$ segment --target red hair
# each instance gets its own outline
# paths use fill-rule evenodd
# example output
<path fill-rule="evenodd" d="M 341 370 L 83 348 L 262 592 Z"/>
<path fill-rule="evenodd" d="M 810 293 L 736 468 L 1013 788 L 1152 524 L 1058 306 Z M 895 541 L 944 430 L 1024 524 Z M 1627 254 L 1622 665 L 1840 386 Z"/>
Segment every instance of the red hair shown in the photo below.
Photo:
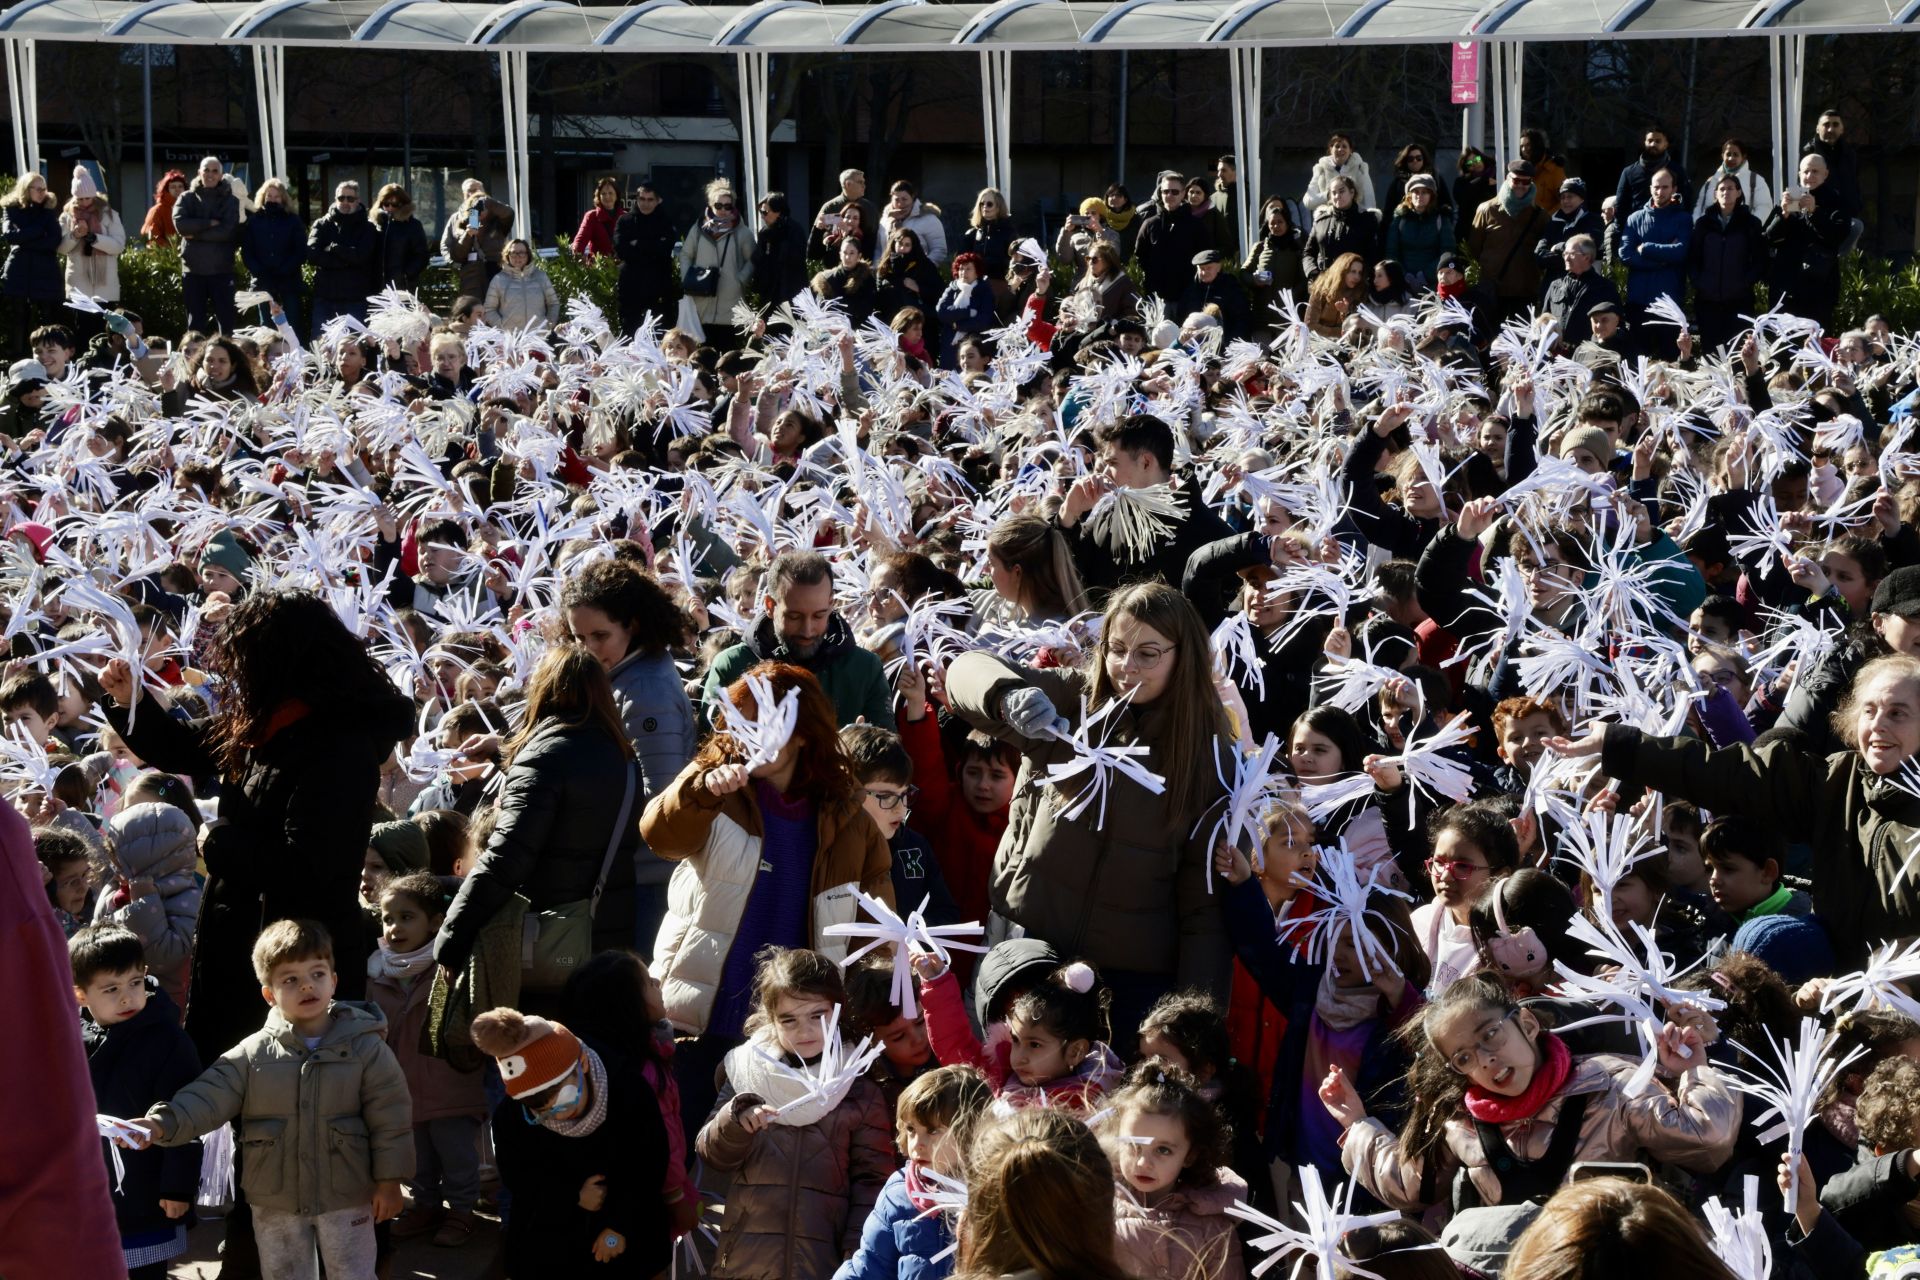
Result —
<path fill-rule="evenodd" d="M 798 712 L 793 738 L 800 746 L 789 794 L 805 795 L 818 803 L 850 803 L 859 786 L 839 740 L 836 710 L 811 671 L 791 664 L 762 662 L 727 687 L 726 696 L 739 713 L 753 719 L 755 708 L 746 677 L 758 675 L 768 679 L 776 697 L 784 698 L 789 689 L 799 688 Z M 731 735 L 716 731 L 701 748 L 695 760 L 704 770 L 739 761 L 740 750 Z"/>
<path fill-rule="evenodd" d="M 964 265 L 972 265 L 978 278 L 984 280 L 987 274 L 984 259 L 979 253 L 970 251 L 959 254 L 951 261 L 951 277 L 958 280 L 960 268 Z"/>

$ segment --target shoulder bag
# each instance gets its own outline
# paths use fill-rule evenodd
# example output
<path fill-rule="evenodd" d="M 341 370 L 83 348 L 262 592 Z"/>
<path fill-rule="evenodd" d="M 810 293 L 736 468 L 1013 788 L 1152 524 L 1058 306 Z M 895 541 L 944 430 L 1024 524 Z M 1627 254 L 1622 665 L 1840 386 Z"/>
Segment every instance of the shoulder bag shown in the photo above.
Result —
<path fill-rule="evenodd" d="M 635 795 L 637 766 L 631 759 L 626 764 L 626 781 L 621 807 L 591 897 L 544 910 L 528 910 L 522 934 L 522 989 L 539 994 L 558 993 L 570 976 L 593 954 L 594 917 L 629 820 Z"/>

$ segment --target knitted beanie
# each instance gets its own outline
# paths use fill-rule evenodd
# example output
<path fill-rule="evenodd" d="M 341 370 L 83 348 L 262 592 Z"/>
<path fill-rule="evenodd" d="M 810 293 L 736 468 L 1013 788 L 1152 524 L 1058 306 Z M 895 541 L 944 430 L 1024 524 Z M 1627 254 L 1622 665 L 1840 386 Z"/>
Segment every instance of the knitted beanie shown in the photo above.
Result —
<path fill-rule="evenodd" d="M 212 565 L 222 568 L 244 583 L 253 567 L 252 557 L 239 543 L 230 531 L 222 531 L 211 539 L 201 553 L 199 562 L 201 567 Z"/>
<path fill-rule="evenodd" d="M 84 165 L 77 165 L 71 183 L 71 197 L 76 200 L 97 198 L 101 193 L 91 173 Z"/>
<path fill-rule="evenodd" d="M 472 1018 L 471 1033 L 474 1046 L 495 1059 L 508 1096 L 518 1100 L 528 1099 L 565 1080 L 584 1059 L 584 1047 L 575 1035 L 560 1023 L 505 1008 L 489 1010 Z"/>
<path fill-rule="evenodd" d="M 1571 429 L 1562 436 L 1557 447 L 1557 454 L 1563 459 L 1575 448 L 1585 449 L 1597 460 L 1604 465 L 1610 461 L 1614 453 L 1613 446 L 1605 431 L 1597 427 L 1587 426 Z"/>
<path fill-rule="evenodd" d="M 424 831 L 412 821 L 402 820 L 378 824 L 373 827 L 369 837 L 369 845 L 380 857 L 389 872 L 397 876 L 428 870 L 430 861 L 429 849 Z"/>
<path fill-rule="evenodd" d="M 1830 940 L 1819 923 L 1806 916 L 1775 914 L 1753 918 L 1741 924 L 1732 939 L 1732 950 L 1748 952 L 1768 965 L 1792 988 L 1816 977 L 1831 976 L 1839 969 Z"/>

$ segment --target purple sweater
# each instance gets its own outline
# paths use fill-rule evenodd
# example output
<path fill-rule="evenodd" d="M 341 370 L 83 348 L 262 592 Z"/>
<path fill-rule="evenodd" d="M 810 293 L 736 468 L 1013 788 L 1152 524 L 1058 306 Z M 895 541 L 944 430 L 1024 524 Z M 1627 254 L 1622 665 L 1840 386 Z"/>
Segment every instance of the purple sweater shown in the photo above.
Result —
<path fill-rule="evenodd" d="M 812 868 L 818 846 L 817 808 L 811 800 L 787 798 L 757 778 L 752 785 L 763 828 L 760 869 L 746 903 L 724 966 L 719 992 L 708 1026 L 708 1035 L 740 1036 L 748 1013 L 756 954 L 764 946 L 806 947 L 810 944 L 807 929 Z"/>

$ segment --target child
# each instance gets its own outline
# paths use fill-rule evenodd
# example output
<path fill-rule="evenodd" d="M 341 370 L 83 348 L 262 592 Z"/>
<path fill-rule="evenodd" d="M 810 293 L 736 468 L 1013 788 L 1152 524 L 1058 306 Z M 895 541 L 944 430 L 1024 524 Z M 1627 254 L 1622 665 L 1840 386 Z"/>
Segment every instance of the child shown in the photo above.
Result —
<path fill-rule="evenodd" d="M 1841 1013 L 1832 1023 L 1837 1036 L 1833 1056 L 1843 1060 L 1856 1049 L 1866 1050 L 1838 1072 L 1819 1102 L 1818 1123 L 1808 1127 L 1803 1151 L 1823 1184 L 1855 1163 L 1861 1140 L 1857 1109 L 1867 1080 L 1878 1064 L 1900 1056 L 1920 1061 L 1920 1023 L 1895 1013 L 1878 1010 L 1858 1010 Z M 1797 1027 L 1797 1010 L 1793 1025 Z"/>
<path fill-rule="evenodd" d="M 867 1077 L 880 1087 L 888 1108 L 896 1111 L 902 1092 L 909 1083 L 940 1066 L 928 1037 L 924 1010 L 917 1007 L 909 1019 L 892 999 L 893 960 L 870 955 L 846 972 L 847 1002 L 846 1011 L 850 1036 L 870 1036 L 882 1046 L 882 1053 L 869 1069 Z"/>
<path fill-rule="evenodd" d="M 986 921 L 992 863 L 1006 828 L 1019 762 L 1015 747 L 974 731 L 965 736 L 955 779 L 949 771 L 939 726 L 927 703 L 927 680 L 921 673 L 903 670 L 898 682 L 903 703 L 898 722 L 900 739 L 921 787 L 917 810 L 962 920 Z M 971 973 L 971 955 L 958 957 L 962 984 Z"/>
<path fill-rule="evenodd" d="M 1480 964 L 1470 925 L 1471 908 L 1490 885 L 1519 868 L 1519 847 L 1511 822 L 1494 802 L 1476 801 L 1441 809 L 1427 822 L 1431 852 L 1426 869 L 1435 889 L 1434 899 L 1411 911 L 1411 925 L 1433 969 L 1427 992 L 1433 995 Z M 1521 746 L 1513 758 L 1530 771 L 1533 760 Z M 1545 721 L 1537 712 L 1521 718 Z M 1517 722 L 1509 717 L 1509 729 Z"/>
<path fill-rule="evenodd" d="M 387 1042 L 405 1075 L 411 1100 L 415 1175 L 408 1183 L 410 1206 L 391 1229 L 398 1240 L 433 1232 L 434 1245 L 457 1248 L 472 1235 L 480 1180 L 478 1141 L 487 1107 L 480 1075 L 457 1070 L 443 1059 L 424 1054 L 420 1048 L 435 973 L 432 946 L 451 900 L 441 882 L 431 875 L 415 873 L 389 880 L 379 894 L 379 945 L 367 962 L 369 998 L 388 1019 Z"/>
<path fill-rule="evenodd" d="M 1453 1210 L 1545 1200 L 1562 1185 L 1575 1162 L 1636 1162 L 1641 1151 L 1702 1175 L 1719 1167 L 1732 1152 L 1742 1105 L 1710 1063 L 1697 1030 L 1665 1025 L 1658 1044 L 1659 1070 L 1656 1086 L 1630 1099 L 1624 1089 L 1639 1063 L 1607 1054 L 1577 1056 L 1512 997 L 1497 976 L 1482 974 L 1456 980 L 1429 1006 L 1411 1034 L 1415 1057 L 1406 1079 L 1409 1113 L 1399 1136 L 1369 1113 L 1346 1071 L 1330 1070 L 1318 1094 L 1342 1129 L 1343 1166 L 1370 1192 L 1391 1207 L 1413 1211 L 1450 1197 Z"/>
<path fill-rule="evenodd" d="M 1063 1107 L 1083 1117 L 1100 1108 L 1102 1098 L 1121 1075 L 1122 1065 L 1106 1042 L 1108 997 L 1091 966 L 1080 961 L 1064 965 L 1006 1004 L 1006 1037 L 991 1037 L 983 1069 L 996 1094 L 996 1110 L 1042 1105 Z M 949 1025 L 958 1005 L 936 1000 L 926 1008 L 929 1028 L 937 1037 L 952 1037 L 960 1030 Z"/>
<path fill-rule="evenodd" d="M 1667 869 L 1671 893 L 1689 905 L 1706 909 L 1712 907 L 1708 870 L 1701 854 L 1700 843 L 1703 826 L 1700 810 L 1688 801 L 1672 801 L 1665 804 L 1661 813 L 1662 835 L 1667 851 Z"/>
<path fill-rule="evenodd" d="M 195 826 L 184 811 L 171 804 L 142 802 L 123 806 L 107 824 L 108 864 L 114 878 L 94 907 L 94 922 L 126 926 L 140 938 L 155 976 L 178 1011 L 186 1006 L 193 940 L 202 895 L 195 874 L 197 843 Z"/>
<path fill-rule="evenodd" d="M 842 728 L 838 736 L 861 789 L 863 809 L 889 843 L 895 903 L 903 916 L 927 902 L 925 917 L 929 924 L 957 924 L 962 918 L 945 882 L 941 867 L 923 835 L 905 825 L 919 792 L 912 784 L 915 764 L 902 746 L 899 736 L 879 726 L 855 725 Z"/>
<path fill-rule="evenodd" d="M 1230 1166 L 1249 1187 L 1257 1205 L 1270 1201 L 1271 1186 L 1264 1174 L 1265 1162 L 1261 1155 L 1259 1117 L 1262 1083 L 1244 1063 L 1233 1057 L 1228 1022 L 1211 996 L 1197 991 L 1170 993 L 1156 1002 L 1140 1025 L 1138 1045 L 1141 1056 L 1162 1058 L 1192 1075 L 1198 1093 L 1219 1110 L 1230 1134 Z"/>
<path fill-rule="evenodd" d="M 1806 916 L 1813 910 L 1808 894 L 1781 883 L 1786 854 L 1785 842 L 1778 829 L 1748 817 L 1732 816 L 1715 819 L 1700 835 L 1700 850 L 1709 870 L 1709 891 L 1716 905 L 1737 924 L 1763 916 L 1778 914 Z"/>
<path fill-rule="evenodd" d="M 1302 785 L 1326 785 L 1361 769 L 1370 751 L 1362 730 L 1353 716 L 1332 705 L 1319 705 L 1300 715 L 1288 731 L 1289 764 L 1295 777 Z M 1382 812 L 1370 795 L 1343 806 L 1320 825 L 1324 843 L 1343 840 L 1354 857 L 1362 877 L 1374 866 L 1390 866 L 1393 854 Z"/>
<path fill-rule="evenodd" d="M 60 829 L 39 828 L 33 834 L 35 853 L 42 865 L 47 894 L 65 935 L 70 939 L 91 919 L 94 911 L 94 884 L 89 851 L 84 841 L 72 832 Z"/>
<path fill-rule="evenodd" d="M 985 1046 L 975 1035 L 963 1003 L 957 976 L 930 954 L 915 955 L 912 964 L 920 983 L 921 1009 L 939 1005 L 943 1014 L 937 1019 L 926 1017 L 929 1040 L 938 1061 L 944 1065 L 968 1064 L 985 1072 L 991 1058 L 1011 1036 L 1006 1027 L 1006 1013 L 1013 1000 L 1052 975 L 1063 963 L 1050 944 L 1035 938 L 1015 938 L 996 944 L 982 957 L 975 983 L 975 1016 L 986 1037 Z"/>
<path fill-rule="evenodd" d="M 711 1273 L 718 1280 L 823 1280 L 858 1247 L 862 1224 L 895 1167 L 881 1091 L 865 1078 L 847 1082 L 832 1096 L 809 1095 L 798 1074 L 774 1069 L 776 1059 L 790 1071 L 817 1062 L 827 1046 L 827 1020 L 846 999 L 840 971 L 831 960 L 815 951 L 769 947 L 760 952 L 753 987 L 753 1011 L 746 1025 L 748 1040 L 728 1053 L 724 1062 L 725 1082 L 711 1116 L 697 1138 L 697 1150 L 711 1171 L 731 1174 L 720 1243 Z"/>
<path fill-rule="evenodd" d="M 406 1077 L 384 1039 L 386 1019 L 374 1005 L 332 1000 L 337 984 L 331 937 L 316 923 L 288 919 L 274 922 L 261 932 L 252 951 L 252 966 L 270 1010 L 264 1027 L 227 1052 L 192 1083 L 132 1122 L 163 1147 L 188 1142 L 235 1120 L 240 1184 L 251 1207 L 263 1273 L 274 1279 L 312 1276 L 316 1246 L 331 1278 L 361 1280 L 373 1274 L 376 1221 L 396 1216 L 402 1208 L 401 1183 L 415 1172 Z"/>
<path fill-rule="evenodd" d="M 889 1177 L 863 1227 L 858 1251 L 838 1268 L 833 1280 L 941 1280 L 952 1273 L 952 1258 L 934 1259 L 954 1243 L 951 1227 L 942 1213 L 928 1213 L 934 1202 L 928 1198 L 924 1169 L 954 1178 L 962 1177 L 962 1161 L 975 1123 L 985 1115 L 992 1095 L 980 1073 L 969 1066 L 946 1066 L 916 1077 L 900 1095 L 896 1113 L 896 1143 L 906 1155 L 906 1165 Z"/>
<path fill-rule="evenodd" d="M 1033 1107 L 983 1127 L 969 1154 L 969 1195 L 956 1272 L 965 1277 L 1034 1276 L 1093 1280 L 1125 1275 L 1115 1255 L 1114 1191 L 1111 1164 L 1088 1127 L 1062 1111 Z"/>
<path fill-rule="evenodd" d="M 1495 706 L 1492 717 L 1497 754 L 1502 763 L 1495 776 L 1502 790 L 1518 793 L 1525 790 L 1531 774 L 1549 739 L 1566 736 L 1570 730 L 1565 716 L 1556 703 L 1545 699 L 1515 697 L 1502 700 Z"/>
<path fill-rule="evenodd" d="M 1318 865 L 1314 826 L 1305 809 L 1295 803 L 1276 803 L 1262 817 L 1262 863 L 1254 875 L 1274 915 L 1276 930 L 1283 921 L 1309 915 L 1318 905 L 1309 887 Z M 1266 1101 L 1272 1091 L 1274 1064 L 1287 1026 L 1285 1014 L 1267 998 L 1245 965 L 1235 958 L 1227 1015 L 1234 1056 L 1243 1063 L 1255 1064 L 1258 1074 L 1254 1133 L 1264 1131 Z M 1236 1123 L 1236 1138 L 1245 1137 Z"/>
<path fill-rule="evenodd" d="M 1820 1203 L 1865 1250 L 1877 1251 L 1913 1241 L 1915 1216 L 1920 1216 L 1920 1124 L 1920 1062 L 1898 1054 L 1879 1063 L 1868 1076 L 1858 1102 L 1857 1113 L 1862 1154 L 1857 1164 L 1827 1181 L 1821 1188 Z"/>
<path fill-rule="evenodd" d="M 481 802 L 487 781 L 495 771 L 493 765 L 499 749 L 495 745 L 451 765 L 417 794 L 409 807 L 409 818 L 427 810 L 444 809 L 470 816 Z M 436 746 L 443 750 L 457 750 L 473 738 L 485 739 L 500 732 L 506 716 L 490 703 L 467 701 L 456 705 L 442 721 Z"/>
<path fill-rule="evenodd" d="M 1236 1221 L 1223 1211 L 1248 1193 L 1246 1184 L 1232 1169 L 1223 1167 L 1230 1138 L 1216 1108 L 1202 1096 L 1190 1074 L 1163 1059 L 1149 1058 L 1135 1065 L 1112 1100 L 1113 1115 L 1103 1129 L 1116 1181 L 1115 1213 L 1116 1253 L 1124 1271 L 1138 1280 L 1194 1280 L 1243 1274 Z"/>
<path fill-rule="evenodd" d="M 117 924 L 101 924 L 81 929 L 68 943 L 75 989 L 82 1011 L 82 1030 L 98 1114 L 135 1118 L 200 1075 L 200 1062 L 191 1041 L 179 1027 L 179 1012 L 161 986 L 148 976 L 141 938 Z M 188 1143 L 173 1149 L 127 1152 L 122 1156 L 124 1176 L 112 1193 L 130 1280 L 165 1280 L 169 1260 L 187 1251 L 185 1218 L 198 1192 L 201 1156 L 199 1143 Z"/>

